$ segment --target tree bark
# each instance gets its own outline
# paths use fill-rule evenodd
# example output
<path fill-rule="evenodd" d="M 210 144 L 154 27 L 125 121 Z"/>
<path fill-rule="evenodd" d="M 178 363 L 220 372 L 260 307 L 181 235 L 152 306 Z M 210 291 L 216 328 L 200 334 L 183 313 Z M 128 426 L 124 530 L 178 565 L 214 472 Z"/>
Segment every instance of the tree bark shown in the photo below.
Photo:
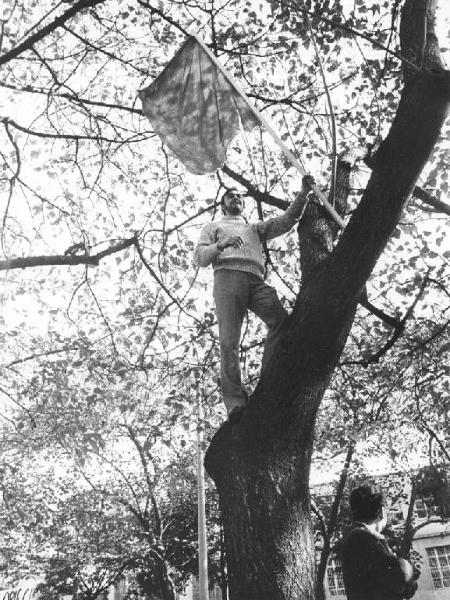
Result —
<path fill-rule="evenodd" d="M 215 435 L 206 455 L 205 465 L 218 490 L 223 520 L 228 561 L 230 600 L 313 600 L 315 586 L 314 553 L 308 484 L 316 414 L 351 328 L 357 304 L 363 288 L 398 221 L 402 210 L 436 142 L 447 112 L 450 96 L 450 76 L 438 62 L 426 65 L 438 70 L 423 69 L 419 74 L 407 73 L 405 86 L 391 130 L 377 152 L 371 177 L 360 203 L 332 253 L 326 248 L 308 249 L 310 269 L 305 261 L 302 285 L 292 314 L 287 321 L 277 354 L 270 369 L 265 371 L 241 419 L 237 424 L 225 423 Z M 408 0 L 405 7 L 403 32 L 415 32 L 412 40 L 404 33 L 402 48 L 418 44 L 425 48 L 436 37 L 431 36 L 433 14 L 428 11 L 428 22 L 414 23 L 425 13 L 409 9 L 411 5 L 429 6 L 427 0 Z M 421 54 L 409 52 L 418 66 L 422 66 Z M 437 46 L 425 56 L 439 55 Z"/>
<path fill-rule="evenodd" d="M 205 463 L 218 486 L 228 560 L 228 579 L 230 598 L 256 600 L 312 597 L 313 591 L 311 587 L 305 596 L 298 596 L 296 583 L 299 573 L 312 587 L 314 565 L 314 545 L 309 514 L 309 494 L 307 486 L 308 473 L 297 473 L 298 469 L 309 468 L 309 462 L 301 453 L 297 457 L 294 452 L 269 449 L 265 452 L 246 443 L 245 434 L 238 428 L 227 423 L 219 431 L 214 442 L 221 455 L 214 457 L 214 466 L 210 461 L 212 454 Z"/>

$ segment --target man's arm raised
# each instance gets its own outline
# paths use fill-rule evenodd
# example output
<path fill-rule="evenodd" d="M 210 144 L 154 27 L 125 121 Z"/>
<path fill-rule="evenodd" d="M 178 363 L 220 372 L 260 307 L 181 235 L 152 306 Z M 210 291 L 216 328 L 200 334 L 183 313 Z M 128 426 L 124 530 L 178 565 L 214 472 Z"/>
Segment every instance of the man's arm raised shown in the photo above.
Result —
<path fill-rule="evenodd" d="M 301 191 L 297 195 L 294 201 L 282 215 L 257 224 L 257 228 L 261 241 L 266 241 L 287 233 L 301 216 L 304 208 L 306 204 L 308 192 L 311 190 L 311 186 L 315 184 L 314 178 L 310 175 L 303 176 Z"/>

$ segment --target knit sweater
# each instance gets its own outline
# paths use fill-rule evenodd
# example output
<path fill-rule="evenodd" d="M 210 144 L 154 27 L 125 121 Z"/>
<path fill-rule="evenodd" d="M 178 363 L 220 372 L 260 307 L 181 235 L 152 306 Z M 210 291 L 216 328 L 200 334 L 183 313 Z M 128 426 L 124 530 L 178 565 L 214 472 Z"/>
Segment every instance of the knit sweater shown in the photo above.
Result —
<path fill-rule="evenodd" d="M 242 216 L 225 215 L 218 221 L 209 223 L 203 227 L 195 253 L 194 260 L 199 267 L 206 267 L 212 263 L 214 270 L 225 269 L 237 270 L 252 273 L 262 278 L 264 273 L 264 262 L 262 252 L 262 242 L 275 238 L 289 231 L 301 215 L 305 204 L 305 196 L 299 193 L 295 200 L 287 210 L 281 215 L 263 222 L 247 223 Z M 227 247 L 221 253 L 217 247 L 219 242 L 229 235 L 240 236 L 244 244 L 239 248 Z"/>

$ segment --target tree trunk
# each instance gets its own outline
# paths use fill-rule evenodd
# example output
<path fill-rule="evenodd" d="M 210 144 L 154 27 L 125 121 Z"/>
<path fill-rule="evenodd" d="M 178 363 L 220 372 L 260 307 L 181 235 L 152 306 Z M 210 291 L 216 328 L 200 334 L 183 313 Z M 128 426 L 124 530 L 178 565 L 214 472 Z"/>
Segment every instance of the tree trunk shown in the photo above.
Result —
<path fill-rule="evenodd" d="M 398 556 L 409 560 L 411 551 L 414 534 L 413 522 L 414 516 L 417 487 L 417 484 L 414 478 L 411 481 L 411 489 L 407 516 L 405 522 L 405 527 L 399 551 Z"/>
<path fill-rule="evenodd" d="M 140 586 L 145 596 L 151 598 L 156 597 L 160 600 L 175 600 L 175 590 L 168 571 L 168 566 L 163 560 L 157 561 L 151 559 L 147 562 L 145 556 L 142 563 L 138 565 L 141 576 Z"/>
<path fill-rule="evenodd" d="M 168 573 L 167 565 L 165 563 L 158 569 L 158 577 L 159 585 L 161 592 L 161 600 L 175 600 L 175 592 L 173 584 L 170 577 Z"/>
<path fill-rule="evenodd" d="M 359 205 L 331 254 L 322 250 L 312 257 L 314 269 L 302 267 L 308 275 L 304 280 L 292 314 L 288 320 L 274 362 L 261 379 L 239 424 L 225 423 L 215 435 L 206 455 L 205 466 L 217 486 L 223 519 L 231 600 L 313 600 L 315 587 L 314 551 L 308 485 L 316 414 L 350 330 L 361 291 L 398 222 L 401 211 L 436 142 L 447 111 L 450 95 L 450 74 L 442 70 L 438 60 L 432 61 L 439 53 L 435 37 L 431 34 L 434 2 L 423 0 L 407 0 L 403 17 L 402 51 L 410 45 L 423 51 L 407 54 L 417 65 L 441 69 L 436 71 L 422 69 L 419 73 L 406 73 L 406 84 L 391 130 L 377 152 L 371 178 Z M 424 26 L 423 16 L 428 14 L 428 24 Z M 433 52 L 427 47 L 434 43 Z"/>
<path fill-rule="evenodd" d="M 218 433 L 214 443 L 221 446 L 221 458 L 215 457 L 214 466 L 207 460 L 207 466 L 218 488 L 227 550 L 229 591 L 231 599 L 257 600 L 312 597 L 312 588 L 303 596 L 297 595 L 296 582 L 299 575 L 312 587 L 314 576 L 314 546 L 309 515 L 309 492 L 306 484 L 308 473 L 297 471 L 310 465 L 308 459 L 289 450 L 268 448 L 266 453 L 259 448 L 254 450 L 237 426 L 233 428 L 227 423 Z M 309 447 L 309 442 L 304 444 L 305 449 Z"/>

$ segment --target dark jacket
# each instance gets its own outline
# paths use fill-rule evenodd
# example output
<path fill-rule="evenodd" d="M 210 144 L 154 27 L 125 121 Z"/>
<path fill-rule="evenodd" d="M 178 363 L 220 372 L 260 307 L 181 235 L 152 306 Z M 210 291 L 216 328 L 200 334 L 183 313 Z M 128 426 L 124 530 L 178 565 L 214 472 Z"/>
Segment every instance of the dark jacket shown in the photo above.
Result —
<path fill-rule="evenodd" d="M 342 563 L 344 583 L 348 600 L 402 600 L 407 595 L 405 578 L 398 559 L 389 547 L 385 539 L 372 533 L 362 525 L 357 525 L 347 533 L 344 539 L 342 553 Z"/>

